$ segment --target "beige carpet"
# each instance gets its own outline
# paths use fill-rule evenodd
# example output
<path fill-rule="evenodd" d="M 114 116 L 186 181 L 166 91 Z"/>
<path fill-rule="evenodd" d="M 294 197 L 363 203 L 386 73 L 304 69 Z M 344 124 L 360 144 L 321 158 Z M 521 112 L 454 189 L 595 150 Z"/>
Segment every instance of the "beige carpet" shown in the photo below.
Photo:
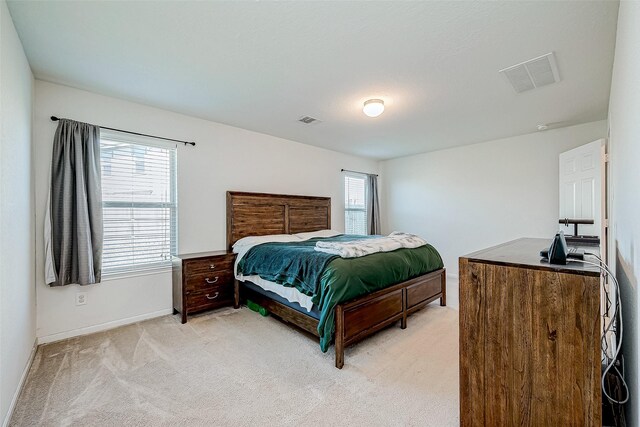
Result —
<path fill-rule="evenodd" d="M 316 425 L 381 426 L 394 425 L 437 426 L 458 425 L 458 311 L 433 305 L 409 317 L 408 328 L 404 331 L 397 326 L 386 329 L 346 351 L 344 369 L 334 368 L 333 347 L 324 355 L 315 340 L 270 317 L 265 318 L 245 308 L 239 310 L 227 309 L 193 318 L 182 326 L 176 316 L 167 316 L 107 331 L 43 346 L 39 348 L 10 425 L 15 426 L 139 426 Z"/>

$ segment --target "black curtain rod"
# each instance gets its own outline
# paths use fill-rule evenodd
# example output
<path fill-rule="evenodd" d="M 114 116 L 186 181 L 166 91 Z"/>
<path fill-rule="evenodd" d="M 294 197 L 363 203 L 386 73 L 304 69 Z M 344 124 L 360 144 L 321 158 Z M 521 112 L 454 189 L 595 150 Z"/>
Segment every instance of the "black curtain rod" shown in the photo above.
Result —
<path fill-rule="evenodd" d="M 184 141 L 176 139 L 161 137 L 153 135 L 146 134 L 118 129 L 109 127 L 101 126 L 97 126 L 103 129 L 106 129 L 126 133 L 140 136 L 151 137 L 153 138 L 182 143 L 186 145 L 190 145 L 194 146 L 197 144 L 194 142 Z M 51 116 L 51 121 L 58 121 L 61 119 L 55 116 Z"/>
<path fill-rule="evenodd" d="M 376 176 L 377 178 L 378 174 L 373 174 L 356 171 L 345 169 L 341 169 L 341 172 L 348 172 L 360 174 L 365 175 Z"/>

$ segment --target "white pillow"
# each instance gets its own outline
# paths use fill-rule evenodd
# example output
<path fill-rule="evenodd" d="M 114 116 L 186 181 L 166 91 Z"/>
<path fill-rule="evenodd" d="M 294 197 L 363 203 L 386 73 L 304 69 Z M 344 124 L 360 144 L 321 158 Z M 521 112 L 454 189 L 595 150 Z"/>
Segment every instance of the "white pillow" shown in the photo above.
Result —
<path fill-rule="evenodd" d="M 294 235 L 303 240 L 308 240 L 314 238 L 318 238 L 333 237 L 342 234 L 344 234 L 337 231 L 329 229 L 324 229 L 326 230 L 322 230 L 311 232 L 298 233 Z"/>
<path fill-rule="evenodd" d="M 252 236 L 245 237 L 235 242 L 233 246 L 234 252 L 238 253 L 239 251 L 237 249 L 245 247 L 250 247 L 255 246 L 259 244 L 271 242 L 287 242 L 300 241 L 300 238 L 295 235 L 287 234 L 280 234 L 276 235 L 272 235 Z"/>

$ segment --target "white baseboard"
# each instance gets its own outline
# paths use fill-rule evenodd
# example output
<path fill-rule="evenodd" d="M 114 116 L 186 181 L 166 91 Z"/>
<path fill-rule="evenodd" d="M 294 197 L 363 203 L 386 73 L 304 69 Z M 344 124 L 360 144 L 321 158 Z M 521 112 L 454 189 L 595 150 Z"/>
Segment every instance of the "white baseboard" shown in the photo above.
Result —
<path fill-rule="evenodd" d="M 3 421 L 2 426 L 7 427 L 9 424 L 11 419 L 18 399 L 20 395 L 29 372 L 33 362 L 38 346 L 37 339 L 34 342 L 32 349 L 25 367 L 23 371 L 19 382 L 15 392 L 10 403 L 7 413 Z"/>
<path fill-rule="evenodd" d="M 103 331 L 149 319 L 162 316 L 173 313 L 173 309 L 169 308 L 132 317 L 121 319 L 100 324 L 71 330 L 55 334 L 39 337 L 37 339 L 37 344 L 46 344 L 70 338 Z"/>

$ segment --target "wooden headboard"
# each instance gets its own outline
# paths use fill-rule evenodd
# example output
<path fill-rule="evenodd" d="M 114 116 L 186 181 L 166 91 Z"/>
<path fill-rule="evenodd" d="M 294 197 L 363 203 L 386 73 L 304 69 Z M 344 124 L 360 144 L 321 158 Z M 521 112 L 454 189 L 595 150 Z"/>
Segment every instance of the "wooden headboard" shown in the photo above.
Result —
<path fill-rule="evenodd" d="M 301 196 L 227 191 L 227 244 L 229 251 L 235 242 L 241 238 L 254 235 L 283 234 L 290 234 L 313 231 L 331 228 L 331 197 Z"/>

